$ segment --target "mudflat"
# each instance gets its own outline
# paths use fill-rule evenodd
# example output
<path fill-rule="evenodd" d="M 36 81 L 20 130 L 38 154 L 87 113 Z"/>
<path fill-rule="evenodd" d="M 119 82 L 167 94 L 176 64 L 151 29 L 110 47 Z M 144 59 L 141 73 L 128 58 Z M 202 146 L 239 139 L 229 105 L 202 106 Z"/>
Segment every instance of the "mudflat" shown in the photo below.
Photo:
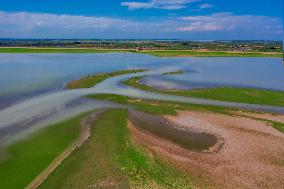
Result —
<path fill-rule="evenodd" d="M 179 112 L 177 116 L 164 116 L 165 119 L 175 124 L 176 128 L 184 131 L 188 130 L 203 133 L 210 133 L 218 137 L 223 144 L 220 149 L 205 153 L 193 151 L 185 148 L 170 141 L 145 131 L 137 129 L 130 121 L 129 126 L 134 140 L 144 145 L 164 159 L 174 164 L 184 171 L 203 178 L 212 183 L 209 188 L 277 188 L 284 185 L 284 134 L 273 128 L 268 122 L 262 121 L 247 117 L 226 115 L 207 112 L 186 111 L 188 112 Z M 198 183 L 195 185 L 198 187 Z"/>

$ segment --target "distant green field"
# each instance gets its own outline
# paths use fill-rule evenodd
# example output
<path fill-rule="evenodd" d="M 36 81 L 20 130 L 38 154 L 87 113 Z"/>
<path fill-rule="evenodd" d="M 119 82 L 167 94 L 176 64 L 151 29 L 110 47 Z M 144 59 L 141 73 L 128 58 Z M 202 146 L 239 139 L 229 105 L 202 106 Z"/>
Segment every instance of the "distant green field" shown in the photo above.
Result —
<path fill-rule="evenodd" d="M 143 51 L 140 53 L 147 54 L 159 57 L 282 57 L 282 53 L 272 54 L 264 54 L 260 52 L 235 52 L 237 53 L 231 52 L 225 52 L 219 51 L 221 52 L 209 52 L 195 51 L 175 50 L 168 50 L 162 51 Z"/>
<path fill-rule="evenodd" d="M 114 49 L 104 50 L 88 48 L 76 48 L 78 49 L 72 48 L 22 48 L 18 47 L 20 48 L 0 48 L 0 53 L 99 53 L 118 52 L 131 52 L 134 50 L 118 50 Z"/>
<path fill-rule="evenodd" d="M 268 105 L 277 106 L 284 106 L 284 92 L 268 90 L 245 88 L 222 87 L 218 88 L 197 89 L 191 90 L 159 90 L 149 86 L 140 83 L 139 81 L 142 77 L 136 77 L 123 82 L 127 85 L 144 90 L 149 91 L 174 95 L 194 97 L 208 99 L 225 101 L 234 102 L 254 104 Z"/>
<path fill-rule="evenodd" d="M 126 120 L 127 118 L 127 110 L 109 110 L 103 114 L 93 126 L 90 139 L 84 145 L 74 152 L 55 170 L 39 188 L 46 189 L 54 188 L 58 189 L 67 188 L 120 188 L 124 189 L 131 188 L 186 188 L 190 188 L 191 176 L 189 175 L 186 176 L 158 159 L 154 156 L 148 156 L 146 152 L 131 142 Z M 195 182 L 204 183 L 206 182 L 200 178 L 194 178 Z"/>
<path fill-rule="evenodd" d="M 51 163 L 54 158 L 55 158 L 62 152 L 79 136 L 81 127 L 80 126 L 80 120 L 87 114 L 81 114 L 79 116 L 50 126 L 39 130 L 27 138 L 19 141 L 11 145 L 3 152 L 7 154 L 6 158 L 0 161 L 0 188 L 7 189 L 16 189 L 23 188 L 29 184 L 33 179 Z"/>
<path fill-rule="evenodd" d="M 265 54 L 262 52 L 235 52 L 237 53 L 229 52 L 222 52 L 224 51 L 216 52 L 204 52 L 200 51 L 178 50 L 151 50 L 139 51 L 132 49 L 105 49 L 83 48 L 24 48 L 18 47 L 20 48 L 0 48 L 0 53 L 100 53 L 123 52 L 130 52 L 143 54 L 147 54 L 159 57 L 178 57 L 182 56 L 187 57 L 282 57 L 282 53 L 273 54 L 273 53 L 269 54 Z"/>
<path fill-rule="evenodd" d="M 67 86 L 68 89 L 88 88 L 92 87 L 98 83 L 101 82 L 106 79 L 110 77 L 112 77 L 120 75 L 133 73 L 145 71 L 145 69 L 137 69 L 135 70 L 122 70 L 113 72 L 96 74 L 97 75 L 91 75 L 83 77 L 77 80 L 74 80 L 68 83 Z"/>

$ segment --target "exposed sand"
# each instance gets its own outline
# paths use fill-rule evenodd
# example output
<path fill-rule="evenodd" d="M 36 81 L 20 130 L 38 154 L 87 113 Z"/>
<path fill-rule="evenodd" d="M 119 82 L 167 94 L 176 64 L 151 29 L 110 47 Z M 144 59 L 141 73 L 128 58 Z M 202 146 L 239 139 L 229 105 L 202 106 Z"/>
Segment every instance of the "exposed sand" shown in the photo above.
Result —
<path fill-rule="evenodd" d="M 184 170 L 196 176 L 200 176 L 209 182 L 208 188 L 266 188 L 280 189 L 284 187 L 284 134 L 276 130 L 265 122 L 243 117 L 237 117 L 213 113 L 203 112 L 197 112 L 192 111 L 188 112 L 179 112 L 177 116 L 165 116 L 165 118 L 179 125 L 179 129 L 187 129 L 214 134 L 223 139 L 224 144 L 219 151 L 211 153 L 200 153 L 187 150 L 168 141 L 157 137 L 134 127 L 129 123 L 129 127 L 134 140 L 148 147 L 151 150 L 155 152 L 161 157 L 175 164 Z M 205 188 L 197 183 L 196 188 Z"/>

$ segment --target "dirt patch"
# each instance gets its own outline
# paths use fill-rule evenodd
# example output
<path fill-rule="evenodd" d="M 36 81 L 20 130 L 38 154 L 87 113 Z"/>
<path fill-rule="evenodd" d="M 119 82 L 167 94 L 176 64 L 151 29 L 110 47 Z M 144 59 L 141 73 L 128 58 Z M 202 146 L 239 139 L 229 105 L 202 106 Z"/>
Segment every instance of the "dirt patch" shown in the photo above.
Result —
<path fill-rule="evenodd" d="M 157 136 L 168 140 L 187 149 L 199 152 L 209 153 L 220 148 L 222 139 L 215 135 L 207 132 L 201 131 L 194 129 L 183 129 L 176 125 L 175 123 L 163 118 L 163 117 L 153 115 L 133 110 L 130 109 L 128 119 L 139 129 L 141 129 Z"/>
<path fill-rule="evenodd" d="M 176 124 L 181 130 L 194 130 L 197 132 L 207 132 L 223 138 L 224 144 L 219 151 L 212 153 L 200 153 L 188 150 L 167 140 L 138 129 L 129 121 L 129 127 L 134 140 L 146 146 L 161 157 L 180 167 L 184 171 L 189 172 L 197 177 L 200 177 L 212 183 L 208 188 L 284 188 L 284 168 L 283 164 L 284 154 L 284 134 L 276 130 L 265 122 L 243 117 L 237 117 L 213 113 L 201 112 L 193 112 L 179 112 L 177 116 L 165 116 L 165 119 Z"/>

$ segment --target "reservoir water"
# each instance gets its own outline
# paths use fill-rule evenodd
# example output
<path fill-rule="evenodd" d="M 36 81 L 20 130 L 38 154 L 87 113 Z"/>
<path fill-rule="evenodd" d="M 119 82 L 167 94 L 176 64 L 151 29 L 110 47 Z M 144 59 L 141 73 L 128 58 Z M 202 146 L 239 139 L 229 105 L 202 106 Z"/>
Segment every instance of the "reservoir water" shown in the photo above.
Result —
<path fill-rule="evenodd" d="M 130 68 L 149 68 L 147 69 L 169 67 L 179 69 L 185 71 L 185 74 L 179 75 L 156 76 L 148 79 L 148 83 L 154 85 L 163 82 L 162 86 L 167 86 L 174 87 L 183 86 L 188 88 L 196 86 L 231 86 L 240 86 L 262 88 L 278 90 L 284 90 L 284 68 L 281 58 L 235 58 L 231 57 L 189 58 L 162 58 L 146 55 L 130 53 L 106 53 L 104 54 L 0 54 L 0 97 L 12 95 L 28 94 L 32 92 L 46 92 L 47 89 L 61 89 L 67 81 L 74 79 L 87 74 L 92 74 Z"/>
<path fill-rule="evenodd" d="M 39 128 L 50 123 L 63 119 L 84 111 L 102 107 L 115 106 L 109 102 L 94 101 L 83 98 L 86 95 L 96 93 L 111 93 L 149 99 L 166 100 L 172 101 L 235 107 L 280 112 L 284 113 L 284 108 L 276 107 L 241 104 L 207 100 L 185 97 L 179 97 L 146 92 L 122 85 L 120 82 L 125 79 L 140 75 L 146 74 L 150 76 L 142 81 L 154 86 L 156 85 L 166 88 L 187 88 L 221 86 L 235 86 L 261 88 L 277 90 L 284 90 L 284 69 L 281 58 L 160 58 L 146 55 L 127 53 L 109 53 L 105 54 L 0 54 L 0 145 L 9 139 L 13 136 L 23 132 L 28 133 L 35 128 Z M 93 74 L 131 68 L 146 68 L 150 70 L 146 73 L 132 74 L 120 76 L 108 79 L 94 87 L 89 89 L 69 90 L 64 90 L 64 85 L 71 80 L 87 74 Z M 183 70 L 186 74 L 161 76 L 161 73 L 178 70 Z"/>

